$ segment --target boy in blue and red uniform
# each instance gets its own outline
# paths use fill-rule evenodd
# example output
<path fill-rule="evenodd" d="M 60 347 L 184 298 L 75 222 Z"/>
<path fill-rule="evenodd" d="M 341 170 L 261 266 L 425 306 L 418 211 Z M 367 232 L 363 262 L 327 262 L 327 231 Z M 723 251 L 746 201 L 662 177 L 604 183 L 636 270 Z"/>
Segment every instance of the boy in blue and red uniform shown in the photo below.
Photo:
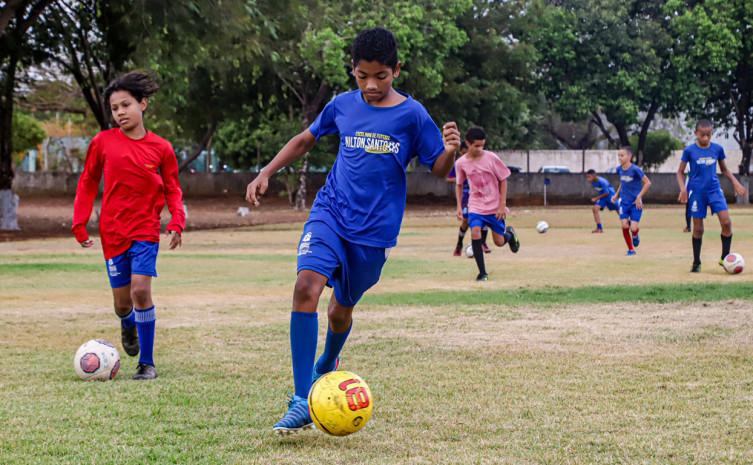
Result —
<path fill-rule="evenodd" d="M 707 214 L 707 208 L 711 208 L 711 213 L 717 215 L 721 228 L 722 255 L 719 263 L 723 266 L 723 260 L 730 252 L 732 237 L 732 226 L 727 203 L 720 185 L 717 173 L 717 164 L 723 175 L 729 179 L 734 188 L 736 195 L 743 196 L 748 193 L 726 166 L 724 149 L 719 145 L 711 142 L 713 127 L 710 121 L 700 120 L 695 127 L 696 143 L 685 148 L 677 172 L 677 179 L 680 189 L 679 202 L 689 204 L 693 225 L 692 231 L 693 261 L 691 272 L 700 272 L 701 268 L 700 254 L 704 229 L 703 221 Z M 689 182 L 685 183 L 685 168 L 690 165 Z"/>
<path fill-rule="evenodd" d="M 622 225 L 623 237 L 628 247 L 627 256 L 636 255 L 635 247 L 640 244 L 639 227 L 643 212 L 643 197 L 648 190 L 651 184 L 649 179 L 640 168 L 632 163 L 632 149 L 628 146 L 623 146 L 618 151 L 618 157 L 620 164 L 616 169 L 620 180 L 620 186 L 611 199 L 615 203 L 619 197 L 618 208 L 619 215 Z"/>
<path fill-rule="evenodd" d="M 295 392 L 288 405 L 288 411 L 272 429 L 280 433 L 294 432 L 312 426 L 306 399 L 313 381 L 336 368 L 340 352 L 351 330 L 353 308 L 368 289 L 377 283 L 391 247 L 395 246 L 406 204 L 406 169 L 413 158 L 430 167 L 434 175 L 444 178 L 450 170 L 460 139 L 455 123 L 445 123 L 442 134 L 424 107 L 410 96 L 394 89 L 391 84 L 400 72 L 396 42 L 392 33 L 381 27 L 360 32 L 352 48 L 352 67 L 359 89 L 338 95 L 328 103 L 311 126 L 291 139 L 248 186 L 246 199 L 255 205 L 267 189 L 270 176 L 310 151 L 321 137 L 332 134 L 340 136 L 339 152 L 324 187 L 318 192 L 298 246 L 298 274 L 295 286 L 290 324 L 290 339 Z M 317 345 L 317 304 L 326 285 L 334 288 L 328 310 L 328 328 L 324 350 L 318 361 L 314 363 Z"/>
<path fill-rule="evenodd" d="M 131 72 L 116 78 L 105 90 L 104 95 L 118 128 L 102 131 L 93 138 L 89 146 L 83 172 L 78 183 L 74 207 L 72 232 L 82 247 L 89 248 L 94 245 L 86 229 L 103 174 L 104 178 L 104 190 L 100 218 L 100 238 L 114 300 L 115 313 L 120 317 L 122 342 L 125 352 L 132 357 L 140 353 L 138 367 L 133 379 L 144 380 L 157 378 L 153 355 L 156 313 L 151 294 L 151 278 L 157 276 L 156 261 L 159 247 L 160 215 L 166 202 L 172 218 L 167 228 L 170 239 L 170 250 L 180 246 L 185 220 L 176 155 L 170 143 L 144 128 L 143 115 L 148 105 L 148 99 L 158 88 L 151 76 L 141 72 Z"/>
<path fill-rule="evenodd" d="M 452 256 L 462 256 L 462 251 L 464 237 L 468 229 L 468 203 L 470 195 L 470 188 L 467 180 L 463 183 L 462 190 L 462 219 L 458 234 L 458 240 Z M 484 253 L 492 253 L 486 242 L 488 233 L 488 227 L 484 226 L 481 231 L 482 247 Z M 454 164 L 446 179 L 455 186 L 456 181 L 456 173 Z M 461 157 L 467 153 L 468 147 L 466 141 L 462 141 L 459 152 Z"/>
<path fill-rule="evenodd" d="M 586 179 L 591 185 L 595 191 L 596 195 L 590 199 L 593 204 L 592 211 L 596 226 L 592 233 L 603 233 L 603 227 L 600 216 L 600 212 L 606 208 L 610 211 L 617 211 L 619 207 L 612 201 L 615 191 L 609 182 L 605 178 L 598 176 L 594 169 L 589 169 L 586 174 Z"/>

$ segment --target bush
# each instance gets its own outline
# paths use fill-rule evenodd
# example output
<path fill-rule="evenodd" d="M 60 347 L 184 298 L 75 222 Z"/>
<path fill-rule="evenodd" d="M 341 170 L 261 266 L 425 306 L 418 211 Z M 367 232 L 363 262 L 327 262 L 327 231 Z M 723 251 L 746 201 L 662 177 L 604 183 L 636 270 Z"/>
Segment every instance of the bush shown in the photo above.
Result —
<path fill-rule="evenodd" d="M 682 142 L 674 137 L 666 130 L 658 130 L 647 134 L 646 142 L 644 150 L 643 167 L 647 169 L 656 168 L 669 158 L 673 150 L 678 150 L 683 148 Z M 638 136 L 633 134 L 630 138 L 631 147 L 636 155 L 638 152 Z"/>

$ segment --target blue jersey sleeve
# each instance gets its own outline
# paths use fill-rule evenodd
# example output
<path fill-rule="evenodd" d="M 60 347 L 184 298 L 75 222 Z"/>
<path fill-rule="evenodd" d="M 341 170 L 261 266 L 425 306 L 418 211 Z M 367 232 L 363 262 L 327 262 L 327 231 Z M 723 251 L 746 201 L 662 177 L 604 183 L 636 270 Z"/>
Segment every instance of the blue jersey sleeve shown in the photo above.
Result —
<path fill-rule="evenodd" d="M 335 103 L 336 99 L 332 99 L 325 107 L 308 129 L 313 134 L 317 141 L 324 136 L 339 133 L 335 119 Z"/>
<path fill-rule="evenodd" d="M 690 154 L 688 148 L 686 147 L 683 151 L 681 158 L 681 161 L 688 163 L 691 161 Z"/>
<path fill-rule="evenodd" d="M 633 165 L 635 168 L 635 174 L 639 180 L 643 180 L 642 179 L 645 175 L 644 171 L 639 167 L 635 165 Z"/>
<path fill-rule="evenodd" d="M 724 149 L 721 145 L 718 145 L 718 160 L 724 160 L 726 159 L 726 155 Z"/>
<path fill-rule="evenodd" d="M 414 146 L 414 154 L 418 156 L 420 163 L 430 168 L 432 168 L 437 159 L 444 151 L 444 142 L 440 130 L 424 109 L 419 125 L 418 132 Z"/>

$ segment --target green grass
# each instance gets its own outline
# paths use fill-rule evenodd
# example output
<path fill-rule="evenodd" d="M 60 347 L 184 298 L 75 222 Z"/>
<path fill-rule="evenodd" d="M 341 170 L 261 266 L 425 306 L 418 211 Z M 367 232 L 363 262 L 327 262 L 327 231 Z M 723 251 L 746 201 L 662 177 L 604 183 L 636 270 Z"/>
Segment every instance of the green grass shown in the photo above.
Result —
<path fill-rule="evenodd" d="M 753 284 L 748 282 L 726 284 L 667 284 L 645 285 L 524 288 L 505 290 L 443 291 L 396 293 L 389 293 L 366 296 L 363 300 L 363 304 L 380 305 L 423 306 L 458 305 L 488 305 L 519 306 L 524 305 L 543 306 L 627 302 L 660 303 L 700 301 L 718 301 L 734 299 L 753 300 Z"/>
<path fill-rule="evenodd" d="M 313 430 L 283 439 L 269 431 L 285 410 L 285 395 L 292 390 L 288 327 L 300 226 L 231 231 L 187 232 L 182 251 L 161 251 L 153 289 L 158 321 L 156 356 L 159 379 L 145 384 L 129 380 L 137 361 L 124 355 L 121 373 L 114 382 L 86 383 L 75 378 L 71 360 L 78 345 L 96 336 L 119 342 L 119 331 L 100 251 L 72 249 L 68 238 L 0 245 L 0 465 L 53 464 L 392 464 L 753 464 L 753 272 L 730 277 L 714 264 L 719 245 L 706 240 L 703 274 L 689 274 L 689 237 L 680 233 L 682 210 L 648 211 L 638 257 L 625 258 L 619 230 L 605 220 L 607 234 L 591 236 L 589 210 L 533 210 L 512 218 L 524 244 L 519 255 L 499 248 L 486 258 L 491 281 L 476 284 L 474 261 L 450 256 L 458 228 L 450 216 L 407 217 L 399 246 L 392 252 L 379 283 L 357 307 L 353 332 L 343 352 L 343 367 L 365 377 L 376 401 L 372 421 L 356 435 L 337 439 Z M 753 214 L 734 214 L 736 251 L 753 258 Z M 325 333 L 325 307 L 331 291 L 326 291 L 320 304 L 320 349 Z M 541 236 L 532 229 L 538 219 L 550 221 L 552 231 Z"/>

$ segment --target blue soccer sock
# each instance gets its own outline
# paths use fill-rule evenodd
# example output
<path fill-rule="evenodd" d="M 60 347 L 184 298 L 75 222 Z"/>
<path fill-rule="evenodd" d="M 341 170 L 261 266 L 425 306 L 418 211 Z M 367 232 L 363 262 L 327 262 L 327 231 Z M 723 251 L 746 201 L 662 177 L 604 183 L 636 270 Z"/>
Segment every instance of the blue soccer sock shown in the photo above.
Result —
<path fill-rule="evenodd" d="M 295 395 L 307 399 L 310 389 L 317 343 L 318 331 L 318 316 L 316 312 L 298 312 L 294 311 L 291 313 L 290 330 L 290 337 L 293 373 L 295 389 Z"/>
<path fill-rule="evenodd" d="M 322 354 L 319 358 L 316 364 L 316 371 L 319 373 L 326 373 L 335 370 L 336 361 L 348 337 L 352 327 L 352 321 L 351 324 L 346 331 L 339 333 L 333 332 L 331 328 L 328 328 L 324 350 Z"/>
<path fill-rule="evenodd" d="M 135 314 L 133 307 L 130 312 L 127 315 L 123 316 L 119 316 L 121 323 L 121 327 L 124 329 L 128 329 L 132 328 L 136 325 Z"/>
<path fill-rule="evenodd" d="M 155 334 L 156 311 L 154 306 L 144 309 L 134 309 L 136 326 L 140 345 L 139 364 L 142 364 L 154 366 L 153 353 Z"/>
<path fill-rule="evenodd" d="M 597 229 L 599 230 L 603 230 L 603 228 L 602 223 L 597 223 Z"/>

